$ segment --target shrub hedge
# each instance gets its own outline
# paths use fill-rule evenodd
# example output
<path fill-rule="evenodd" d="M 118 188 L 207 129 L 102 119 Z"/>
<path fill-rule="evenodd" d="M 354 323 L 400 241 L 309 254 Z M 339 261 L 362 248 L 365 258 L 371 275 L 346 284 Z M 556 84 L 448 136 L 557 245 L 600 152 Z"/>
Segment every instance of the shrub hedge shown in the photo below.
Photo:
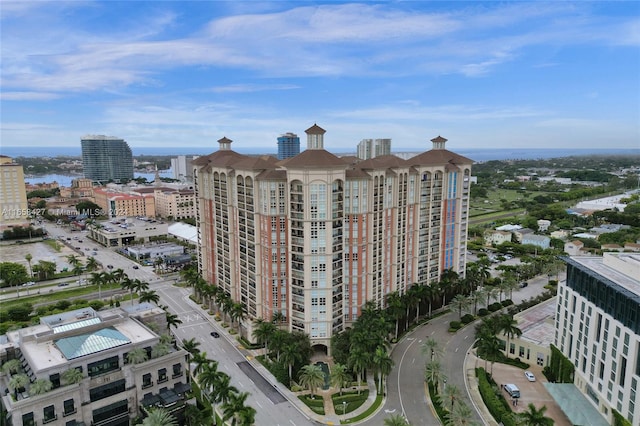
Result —
<path fill-rule="evenodd" d="M 497 422 L 501 423 L 505 426 L 516 426 L 516 422 L 512 413 L 495 385 L 491 384 L 484 368 L 478 367 L 476 370 L 476 375 L 478 379 L 478 387 L 484 403 L 489 411 Z"/>
<path fill-rule="evenodd" d="M 475 317 L 471 314 L 466 314 L 461 318 L 461 322 L 466 325 L 474 321 L 475 319 Z"/>

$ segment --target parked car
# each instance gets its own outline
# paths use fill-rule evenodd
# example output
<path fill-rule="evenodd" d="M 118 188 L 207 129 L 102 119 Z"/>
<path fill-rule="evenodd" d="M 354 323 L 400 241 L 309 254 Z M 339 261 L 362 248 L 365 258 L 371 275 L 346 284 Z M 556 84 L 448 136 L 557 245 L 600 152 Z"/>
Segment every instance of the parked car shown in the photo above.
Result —
<path fill-rule="evenodd" d="M 520 284 L 520 288 L 524 288 L 528 286 L 528 283 L 527 282 L 523 282 Z"/>
<path fill-rule="evenodd" d="M 534 374 L 529 371 L 525 371 L 524 374 L 528 381 L 532 382 L 536 381 Z"/>

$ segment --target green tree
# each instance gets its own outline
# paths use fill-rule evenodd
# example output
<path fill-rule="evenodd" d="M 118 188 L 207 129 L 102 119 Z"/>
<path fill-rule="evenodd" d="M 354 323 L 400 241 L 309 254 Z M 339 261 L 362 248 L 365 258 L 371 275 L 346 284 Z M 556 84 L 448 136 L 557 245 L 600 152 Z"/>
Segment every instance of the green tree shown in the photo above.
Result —
<path fill-rule="evenodd" d="M 292 373 L 293 365 L 303 359 L 303 355 L 300 353 L 299 349 L 295 343 L 291 342 L 284 345 L 281 354 L 282 360 L 288 367 L 288 371 L 289 379 L 292 380 Z"/>
<path fill-rule="evenodd" d="M 447 417 L 448 419 L 447 426 L 476 426 L 478 423 L 473 420 L 473 412 L 466 404 L 462 403 L 457 403 L 454 407 L 448 414 Z"/>
<path fill-rule="evenodd" d="M 127 355 L 127 359 L 128 363 L 133 364 L 139 364 L 144 362 L 148 360 L 148 355 L 146 350 L 142 348 L 135 348 L 130 351 L 129 351 Z"/>
<path fill-rule="evenodd" d="M 21 364 L 19 360 L 17 359 L 11 359 L 2 364 L 1 371 L 7 375 L 11 375 L 17 373 L 21 368 Z"/>
<path fill-rule="evenodd" d="M 29 277 L 32 278 L 33 276 L 32 264 L 31 262 L 33 258 L 33 256 L 29 253 L 28 252 L 25 256 L 25 260 L 27 261 L 29 268 Z"/>
<path fill-rule="evenodd" d="M 223 413 L 223 421 L 230 421 L 230 426 L 238 426 L 242 425 L 242 421 L 240 413 L 246 409 L 245 403 L 249 395 L 249 392 L 243 392 L 241 393 L 232 393 L 229 398 L 227 402 L 222 405 Z"/>
<path fill-rule="evenodd" d="M 454 404 L 459 403 L 462 397 L 462 394 L 459 388 L 454 384 L 450 384 L 444 387 L 443 394 L 443 399 L 448 401 L 449 405 L 447 409 L 451 412 L 454 410 Z"/>
<path fill-rule="evenodd" d="M 380 392 L 384 395 L 384 377 L 389 374 L 392 368 L 394 363 L 392 359 L 384 348 L 379 346 L 376 350 L 372 358 L 373 364 L 379 374 L 379 388 Z"/>
<path fill-rule="evenodd" d="M 9 382 L 9 387 L 15 391 L 19 392 L 24 390 L 23 389 L 30 383 L 29 378 L 26 374 L 20 373 L 12 376 Z"/>
<path fill-rule="evenodd" d="M 82 381 L 84 377 L 83 373 L 79 369 L 73 368 L 64 371 L 61 376 L 61 381 L 63 385 L 69 385 L 78 383 Z"/>
<path fill-rule="evenodd" d="M 170 345 L 162 342 L 157 344 L 152 347 L 151 356 L 154 359 L 159 358 L 166 355 L 170 353 L 171 349 Z"/>
<path fill-rule="evenodd" d="M 397 291 L 390 293 L 386 296 L 386 308 L 387 310 L 395 321 L 395 339 L 398 340 L 399 330 L 399 323 L 400 319 L 404 316 L 405 311 L 405 307 L 401 297 L 399 293 Z"/>
<path fill-rule="evenodd" d="M 154 407 L 149 409 L 147 417 L 142 421 L 142 426 L 177 426 L 178 424 L 176 420 L 165 408 L 159 407 Z"/>
<path fill-rule="evenodd" d="M 445 377 L 443 373 L 443 369 L 440 361 L 436 360 L 432 360 L 427 362 L 425 366 L 425 380 L 430 384 L 435 387 L 437 393 L 439 393 L 440 382 L 444 380 Z"/>
<path fill-rule="evenodd" d="M 340 388 L 340 396 L 342 396 L 343 389 L 350 379 L 350 376 L 347 369 L 347 365 L 336 363 L 331 368 L 330 372 L 330 376 L 331 384 L 336 387 Z"/>
<path fill-rule="evenodd" d="M 527 410 L 517 415 L 525 426 L 552 426 L 554 423 L 553 419 L 545 416 L 547 408 L 546 406 L 542 406 L 540 409 L 536 408 L 534 404 L 528 403 Z"/>
<path fill-rule="evenodd" d="M 411 426 L 410 424 L 402 415 L 398 414 L 394 414 L 389 417 L 384 419 L 384 426 Z"/>
<path fill-rule="evenodd" d="M 30 385 L 29 390 L 30 394 L 35 395 L 40 395 L 48 392 L 52 389 L 53 385 L 51 381 L 47 379 L 41 379 L 37 379 Z"/>
<path fill-rule="evenodd" d="M 214 413 L 215 411 L 215 404 L 224 404 L 228 403 L 232 395 L 236 394 L 238 391 L 234 386 L 230 385 L 230 378 L 227 374 L 220 372 L 216 378 L 213 387 L 211 395 L 212 401 L 214 405 Z"/>
<path fill-rule="evenodd" d="M 263 318 L 259 318 L 254 321 L 253 336 L 259 344 L 263 344 L 268 351 L 269 346 L 268 344 L 270 339 L 277 329 L 274 323 L 265 321 Z"/>
<path fill-rule="evenodd" d="M 141 292 L 138 299 L 139 303 L 151 302 L 157 305 L 158 304 L 160 300 L 160 296 L 154 291 L 145 291 Z"/>
<path fill-rule="evenodd" d="M 316 389 L 324 384 L 324 373 L 320 366 L 313 364 L 303 366 L 300 372 L 299 377 L 300 384 L 304 387 L 310 390 L 312 399 L 314 398 Z"/>
<path fill-rule="evenodd" d="M 364 375 L 367 367 L 370 361 L 370 355 L 362 349 L 356 348 L 351 351 L 348 361 L 348 364 L 351 368 L 356 374 L 358 378 L 358 394 L 360 394 L 360 386 L 364 379 Z"/>
<path fill-rule="evenodd" d="M 166 320 L 168 327 L 172 327 L 177 328 L 178 325 L 182 324 L 182 322 L 177 315 L 166 312 Z"/>

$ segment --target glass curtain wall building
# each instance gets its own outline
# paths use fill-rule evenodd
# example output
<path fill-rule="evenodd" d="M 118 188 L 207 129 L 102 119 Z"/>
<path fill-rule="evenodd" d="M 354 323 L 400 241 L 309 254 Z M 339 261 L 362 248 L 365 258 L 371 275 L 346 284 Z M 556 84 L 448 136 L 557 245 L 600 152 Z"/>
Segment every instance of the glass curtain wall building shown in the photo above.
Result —
<path fill-rule="evenodd" d="M 133 171 L 133 161 L 132 152 L 128 144 L 125 140 L 116 137 L 100 135 L 86 135 L 81 140 L 82 156 L 84 177 L 90 179 L 95 182 L 105 183 L 111 181 L 118 182 L 131 180 L 134 176 Z"/>

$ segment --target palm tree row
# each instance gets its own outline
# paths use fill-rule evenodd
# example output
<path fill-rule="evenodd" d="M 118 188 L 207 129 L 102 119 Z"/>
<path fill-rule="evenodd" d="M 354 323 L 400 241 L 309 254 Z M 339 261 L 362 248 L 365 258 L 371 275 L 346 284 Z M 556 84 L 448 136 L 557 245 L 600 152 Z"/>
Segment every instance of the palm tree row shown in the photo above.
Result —
<path fill-rule="evenodd" d="M 501 354 L 502 343 L 496 334 L 502 333 L 507 338 L 507 343 L 505 349 L 509 352 L 509 340 L 514 337 L 519 337 L 523 332 L 517 327 L 517 323 L 511 315 L 507 314 L 496 315 L 483 318 L 482 322 L 476 326 L 476 341 L 475 345 L 478 350 L 478 355 L 487 361 L 491 361 L 491 373 L 492 375 L 493 364 Z"/>
<path fill-rule="evenodd" d="M 230 321 L 232 329 L 237 323 L 237 333 L 241 334 L 241 324 L 248 314 L 244 304 L 234 301 L 230 294 L 220 287 L 209 283 L 198 274 L 197 267 L 193 266 L 188 268 L 183 269 L 180 273 L 182 277 L 188 284 L 194 288 L 194 296 L 200 305 L 206 302 L 210 311 L 215 308 L 217 314 L 222 313 L 224 318 Z"/>
<path fill-rule="evenodd" d="M 206 358 L 206 353 L 201 353 L 198 351 L 193 355 L 193 360 L 196 365 L 194 372 L 200 385 L 213 407 L 213 415 L 215 424 L 217 424 L 216 415 L 216 407 L 219 403 L 222 411 L 222 420 L 233 426 L 252 426 L 255 422 L 256 410 L 245 403 L 250 393 L 246 392 L 239 392 L 235 387 L 230 384 L 230 377 L 225 373 L 218 370 L 218 362 Z"/>

